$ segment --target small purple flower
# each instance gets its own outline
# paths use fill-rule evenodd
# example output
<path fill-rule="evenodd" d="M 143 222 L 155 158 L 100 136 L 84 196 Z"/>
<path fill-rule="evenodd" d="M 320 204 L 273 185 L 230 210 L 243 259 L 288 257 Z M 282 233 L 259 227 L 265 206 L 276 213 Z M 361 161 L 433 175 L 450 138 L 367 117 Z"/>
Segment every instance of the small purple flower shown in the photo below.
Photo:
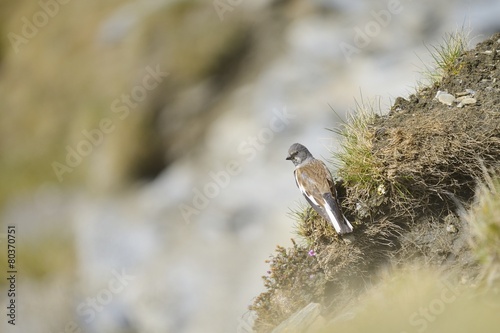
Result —
<path fill-rule="evenodd" d="M 308 255 L 314 257 L 312 256 L 316 256 L 316 252 L 312 249 L 308 252 Z"/>
<path fill-rule="evenodd" d="M 267 274 L 271 274 L 271 271 L 269 270 L 268 269 Z"/>

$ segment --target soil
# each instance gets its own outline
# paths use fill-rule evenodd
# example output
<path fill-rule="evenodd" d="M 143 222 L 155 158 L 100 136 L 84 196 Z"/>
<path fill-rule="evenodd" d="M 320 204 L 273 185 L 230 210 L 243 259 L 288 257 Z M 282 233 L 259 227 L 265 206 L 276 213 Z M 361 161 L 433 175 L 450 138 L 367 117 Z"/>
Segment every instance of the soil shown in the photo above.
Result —
<path fill-rule="evenodd" d="M 402 215 L 397 223 L 406 231 L 397 241 L 399 260 L 403 262 L 416 257 L 422 258 L 426 263 L 442 265 L 446 264 L 453 268 L 462 270 L 465 279 L 471 280 L 476 273 L 474 259 L 469 250 L 467 241 L 470 237 L 464 214 L 466 209 L 473 199 L 478 183 L 484 180 L 485 172 L 499 171 L 500 150 L 500 34 L 495 34 L 489 39 L 477 45 L 475 49 L 465 52 L 456 63 L 456 72 L 447 74 L 440 82 L 421 90 L 407 99 L 397 98 L 388 115 L 377 119 L 374 125 L 374 145 L 373 152 L 380 160 L 387 178 L 404 186 L 411 198 L 407 213 Z M 439 90 L 455 95 L 475 98 L 476 103 L 459 107 L 457 102 L 449 106 L 434 98 Z M 385 207 L 385 211 L 397 215 L 397 207 Z"/>
<path fill-rule="evenodd" d="M 422 90 L 408 99 L 397 98 L 388 116 L 380 118 L 375 127 L 374 153 L 382 160 L 389 178 L 398 177 L 404 184 L 404 178 L 420 173 L 425 177 L 425 190 L 442 188 L 464 199 L 470 198 L 475 186 L 475 180 L 482 170 L 477 170 L 477 164 L 473 160 L 480 158 L 485 165 L 496 164 L 497 157 L 496 152 L 497 148 L 490 146 L 499 144 L 498 133 L 500 114 L 500 34 L 496 34 L 490 39 L 477 45 L 475 49 L 467 52 L 459 59 L 456 73 L 445 76 L 440 83 Z M 478 101 L 474 104 L 460 108 L 455 104 L 451 106 L 443 104 L 434 98 L 438 91 L 444 91 L 456 96 L 470 96 Z"/>

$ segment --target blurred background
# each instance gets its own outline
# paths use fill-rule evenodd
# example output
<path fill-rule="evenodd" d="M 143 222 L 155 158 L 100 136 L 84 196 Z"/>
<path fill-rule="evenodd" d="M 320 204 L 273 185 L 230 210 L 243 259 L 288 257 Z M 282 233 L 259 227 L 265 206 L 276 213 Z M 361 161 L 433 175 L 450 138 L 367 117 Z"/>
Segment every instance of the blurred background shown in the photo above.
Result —
<path fill-rule="evenodd" d="M 464 27 L 471 30 L 471 46 L 500 30 L 499 1 L 444 1 L 244 0 L 189 1 L 185 0 L 98 1 L 60 0 L 25 1 L 1 0 L 0 7 L 0 233 L 2 274 L 7 275 L 7 227 L 16 227 L 17 321 L 13 327 L 2 314 L 1 332 L 177 332 L 249 332 L 251 317 L 246 308 L 263 289 L 261 276 L 266 274 L 268 258 L 277 244 L 288 245 L 294 234 L 294 221 L 289 212 L 305 204 L 293 181 L 293 165 L 285 160 L 288 148 L 294 142 L 304 143 L 316 157 L 328 160 L 339 139 L 326 128 L 336 128 L 358 99 L 374 100 L 384 113 L 396 97 L 411 95 L 430 62 L 429 46 L 439 44 L 445 34 Z M 8 280 L 1 279 L 2 308 L 6 311 Z"/>

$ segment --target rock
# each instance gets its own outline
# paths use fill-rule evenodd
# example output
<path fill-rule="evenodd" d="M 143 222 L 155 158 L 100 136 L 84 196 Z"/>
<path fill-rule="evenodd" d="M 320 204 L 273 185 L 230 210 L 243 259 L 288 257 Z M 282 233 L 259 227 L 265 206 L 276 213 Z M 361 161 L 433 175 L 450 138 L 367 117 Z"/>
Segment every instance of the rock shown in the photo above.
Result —
<path fill-rule="evenodd" d="M 474 96 L 476 93 L 477 92 L 471 89 L 466 89 L 465 91 L 472 96 Z"/>
<path fill-rule="evenodd" d="M 478 101 L 474 98 L 470 97 L 465 97 L 465 96 L 458 99 L 456 100 L 460 103 L 456 106 L 460 108 L 464 106 L 464 105 L 473 104 L 474 104 Z"/>
<path fill-rule="evenodd" d="M 442 91 L 438 91 L 435 97 L 440 102 L 443 104 L 450 106 L 456 101 L 455 97 L 452 95 Z"/>
<path fill-rule="evenodd" d="M 307 333 L 314 333 L 318 332 L 325 327 L 327 322 L 323 316 L 317 316 L 313 323 L 311 324 L 306 332 Z"/>
<path fill-rule="evenodd" d="M 377 189 L 377 194 L 380 195 L 384 195 L 388 192 L 387 191 L 384 184 L 380 184 Z"/>
<path fill-rule="evenodd" d="M 369 215 L 370 211 L 369 206 L 364 203 L 359 202 L 357 203 L 356 204 L 356 209 L 355 207 L 356 214 L 361 217 L 365 217 Z"/>
<path fill-rule="evenodd" d="M 320 316 L 320 304 L 316 303 L 311 303 L 306 306 L 291 316 L 291 317 L 284 321 L 271 332 L 274 333 L 297 332 L 307 332 L 311 325 L 317 321 Z"/>

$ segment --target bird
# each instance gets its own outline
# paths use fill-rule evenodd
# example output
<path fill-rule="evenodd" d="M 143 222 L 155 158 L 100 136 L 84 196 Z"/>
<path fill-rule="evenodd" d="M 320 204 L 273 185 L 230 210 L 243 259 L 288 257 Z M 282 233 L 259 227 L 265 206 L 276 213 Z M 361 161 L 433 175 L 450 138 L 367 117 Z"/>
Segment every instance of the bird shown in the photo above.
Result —
<path fill-rule="evenodd" d="M 296 184 L 310 205 L 318 214 L 331 223 L 338 234 L 342 235 L 353 232 L 353 227 L 344 215 L 338 202 L 336 190 L 331 173 L 325 164 L 321 160 L 315 159 L 306 147 L 298 143 L 295 143 L 289 148 L 286 160 L 291 160 L 295 166 L 294 173 Z"/>

